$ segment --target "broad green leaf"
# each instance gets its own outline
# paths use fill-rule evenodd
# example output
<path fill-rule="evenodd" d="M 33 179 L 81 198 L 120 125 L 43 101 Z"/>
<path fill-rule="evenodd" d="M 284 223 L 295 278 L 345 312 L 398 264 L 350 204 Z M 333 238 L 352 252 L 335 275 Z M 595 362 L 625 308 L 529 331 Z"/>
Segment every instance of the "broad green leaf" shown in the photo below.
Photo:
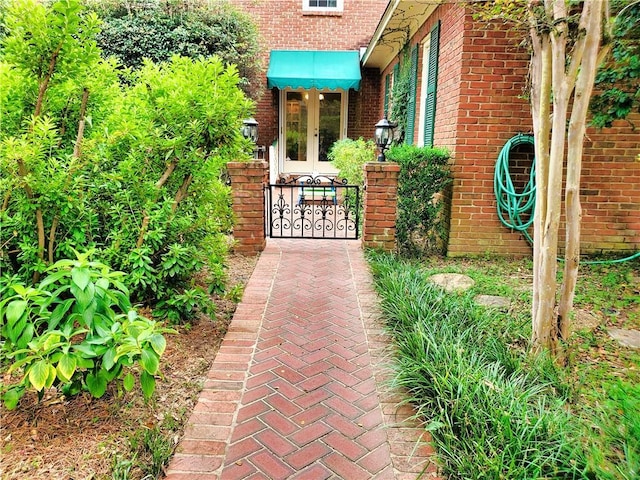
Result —
<path fill-rule="evenodd" d="M 35 331 L 33 323 L 27 323 L 23 329 L 22 334 L 16 343 L 17 348 L 23 348 L 27 346 L 29 342 L 33 339 L 34 333 Z"/>
<path fill-rule="evenodd" d="M 77 365 L 77 361 L 75 357 L 67 354 L 62 356 L 59 361 L 57 367 L 58 378 L 64 382 L 69 382 L 76 370 Z"/>
<path fill-rule="evenodd" d="M 82 353 L 85 357 L 86 358 L 93 358 L 97 355 L 95 349 L 87 343 L 83 343 L 81 344 L 77 344 L 73 346 L 73 349 L 78 352 Z"/>
<path fill-rule="evenodd" d="M 32 365 L 29 370 L 28 378 L 32 386 L 38 391 L 42 390 L 46 384 L 49 376 L 49 364 L 44 360 L 39 360 Z"/>
<path fill-rule="evenodd" d="M 13 343 L 17 344 L 19 339 L 27 324 L 27 316 L 22 316 L 15 324 L 11 325 L 7 325 L 7 336 L 11 341 Z"/>
<path fill-rule="evenodd" d="M 48 334 L 45 339 L 43 346 L 43 350 L 47 351 L 51 349 L 59 343 L 60 343 L 61 337 L 59 334 Z"/>
<path fill-rule="evenodd" d="M 45 385 L 46 388 L 51 388 L 57 376 L 57 372 L 56 368 L 52 365 L 48 363 L 48 368 L 47 366 L 48 372 L 47 379 Z"/>
<path fill-rule="evenodd" d="M 95 313 L 97 309 L 97 306 L 95 302 L 88 304 L 88 306 L 83 310 L 82 315 L 83 321 L 86 326 L 90 327 L 93 325 Z"/>
<path fill-rule="evenodd" d="M 61 279 L 67 276 L 68 276 L 68 271 L 64 270 L 60 271 L 48 274 L 40 283 L 39 286 L 40 289 L 44 289 L 44 287 L 56 282 Z"/>
<path fill-rule="evenodd" d="M 98 279 L 95 283 L 98 288 L 102 291 L 101 295 L 101 297 L 103 293 L 109 289 L 109 280 L 103 277 Z"/>
<path fill-rule="evenodd" d="M 91 279 L 91 275 L 88 269 L 83 267 L 76 267 L 72 269 L 71 274 L 72 280 L 81 290 L 85 290 Z"/>
<path fill-rule="evenodd" d="M 166 348 L 166 341 L 163 335 L 159 333 L 155 333 L 150 336 L 148 340 L 154 350 L 159 356 L 163 354 Z"/>
<path fill-rule="evenodd" d="M 102 366 L 107 370 L 111 370 L 115 363 L 116 350 L 115 347 L 110 347 L 105 353 L 102 358 Z"/>
<path fill-rule="evenodd" d="M 123 379 L 123 385 L 124 389 L 128 392 L 132 390 L 134 386 L 135 382 L 135 378 L 131 373 L 127 373 Z"/>
<path fill-rule="evenodd" d="M 2 398 L 6 408 L 9 410 L 15 409 L 20 399 L 24 393 L 24 388 L 12 388 L 5 393 Z"/>
<path fill-rule="evenodd" d="M 142 390 L 145 398 L 148 399 L 151 397 L 155 389 L 155 378 L 151 375 L 144 371 L 140 374 L 140 381 Z"/>
<path fill-rule="evenodd" d="M 103 396 L 106 390 L 107 383 L 105 378 L 99 375 L 95 375 L 91 373 L 86 376 L 85 380 L 88 389 L 91 394 L 94 398 L 99 398 Z"/>
<path fill-rule="evenodd" d="M 159 365 L 159 359 L 157 355 L 153 350 L 148 348 L 143 348 L 141 355 L 140 362 L 145 371 L 152 375 L 157 373 Z"/>
<path fill-rule="evenodd" d="M 71 292 L 76 299 L 81 310 L 82 311 L 93 301 L 95 292 L 95 287 L 93 283 L 88 283 L 85 289 L 80 289 L 77 285 L 73 284 L 71 286 Z"/>
<path fill-rule="evenodd" d="M 27 301 L 23 300 L 14 300 L 7 305 L 6 310 L 6 318 L 9 325 L 13 325 L 21 318 L 25 311 L 27 306 Z"/>
<path fill-rule="evenodd" d="M 69 298 L 56 306 L 56 307 L 49 318 L 48 323 L 48 330 L 54 330 L 65 315 L 75 300 L 73 298 Z"/>
<path fill-rule="evenodd" d="M 16 284 L 11 286 L 15 292 L 19 295 L 23 297 L 27 294 L 28 290 L 27 288 L 22 285 Z"/>

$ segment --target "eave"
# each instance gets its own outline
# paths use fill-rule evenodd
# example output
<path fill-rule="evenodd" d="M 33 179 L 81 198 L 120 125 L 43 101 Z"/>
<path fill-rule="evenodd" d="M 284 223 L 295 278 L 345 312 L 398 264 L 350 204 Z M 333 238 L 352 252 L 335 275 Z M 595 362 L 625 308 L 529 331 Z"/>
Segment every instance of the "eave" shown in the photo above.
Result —
<path fill-rule="evenodd" d="M 388 66 L 420 28 L 443 0 L 392 0 L 387 7 L 361 60 L 362 66 L 370 68 L 378 68 L 381 72 Z"/>

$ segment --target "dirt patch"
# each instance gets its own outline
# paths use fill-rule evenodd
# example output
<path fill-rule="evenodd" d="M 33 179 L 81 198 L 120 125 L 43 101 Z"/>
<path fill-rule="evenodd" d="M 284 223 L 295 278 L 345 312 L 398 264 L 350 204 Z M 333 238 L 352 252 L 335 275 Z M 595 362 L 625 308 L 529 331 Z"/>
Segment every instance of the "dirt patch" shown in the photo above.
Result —
<path fill-rule="evenodd" d="M 48 391 L 40 402 L 35 394 L 26 394 L 17 409 L 11 412 L 0 406 L 0 473 L 2 480 L 25 479 L 56 479 L 75 480 L 115 478 L 114 469 L 128 472 L 125 478 L 134 479 L 144 478 L 153 453 L 144 446 L 145 432 L 154 432 L 168 448 L 175 448 L 180 438 L 183 426 L 193 408 L 236 306 L 235 300 L 222 296 L 213 296 L 217 309 L 215 318 L 204 317 L 191 325 L 178 328 L 178 335 L 167 335 L 167 348 L 161 360 L 161 377 L 157 379 L 156 391 L 150 403 L 145 403 L 140 392 L 122 393 L 112 386 L 102 399 L 93 400 L 86 394 L 67 400 L 54 389 Z M 255 266 L 256 259 L 232 254 L 228 260 L 229 291 L 237 292 L 241 286 L 246 284 Z"/>

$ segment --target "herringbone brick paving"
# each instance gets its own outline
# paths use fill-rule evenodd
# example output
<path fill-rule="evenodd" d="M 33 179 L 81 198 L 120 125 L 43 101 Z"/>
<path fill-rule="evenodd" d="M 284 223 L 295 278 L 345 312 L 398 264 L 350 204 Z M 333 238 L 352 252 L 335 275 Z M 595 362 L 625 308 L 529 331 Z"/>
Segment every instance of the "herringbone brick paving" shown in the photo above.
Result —
<path fill-rule="evenodd" d="M 424 429 L 407 419 L 413 412 L 409 406 L 399 406 L 402 397 L 384 386 L 389 377 L 387 352 L 388 338 L 377 322 L 377 299 L 358 241 L 280 240 L 269 239 L 238 307 L 167 474 L 168 480 L 301 479 L 377 479 L 404 480 L 435 477 L 436 468 Z"/>

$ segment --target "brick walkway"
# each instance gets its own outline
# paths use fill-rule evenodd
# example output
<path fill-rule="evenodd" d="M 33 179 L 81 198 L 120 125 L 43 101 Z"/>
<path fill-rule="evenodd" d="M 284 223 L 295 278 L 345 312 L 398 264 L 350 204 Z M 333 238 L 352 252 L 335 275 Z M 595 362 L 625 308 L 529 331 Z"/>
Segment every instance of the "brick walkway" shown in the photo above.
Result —
<path fill-rule="evenodd" d="M 423 430 L 405 418 L 413 412 L 408 406 L 398 407 L 401 397 L 385 387 L 388 378 L 388 339 L 376 321 L 377 300 L 358 241 L 298 240 L 269 240 L 250 280 L 185 431 L 185 435 L 168 469 L 167 480 L 254 479 L 376 479 L 405 480 L 435 477 L 435 464 Z"/>

